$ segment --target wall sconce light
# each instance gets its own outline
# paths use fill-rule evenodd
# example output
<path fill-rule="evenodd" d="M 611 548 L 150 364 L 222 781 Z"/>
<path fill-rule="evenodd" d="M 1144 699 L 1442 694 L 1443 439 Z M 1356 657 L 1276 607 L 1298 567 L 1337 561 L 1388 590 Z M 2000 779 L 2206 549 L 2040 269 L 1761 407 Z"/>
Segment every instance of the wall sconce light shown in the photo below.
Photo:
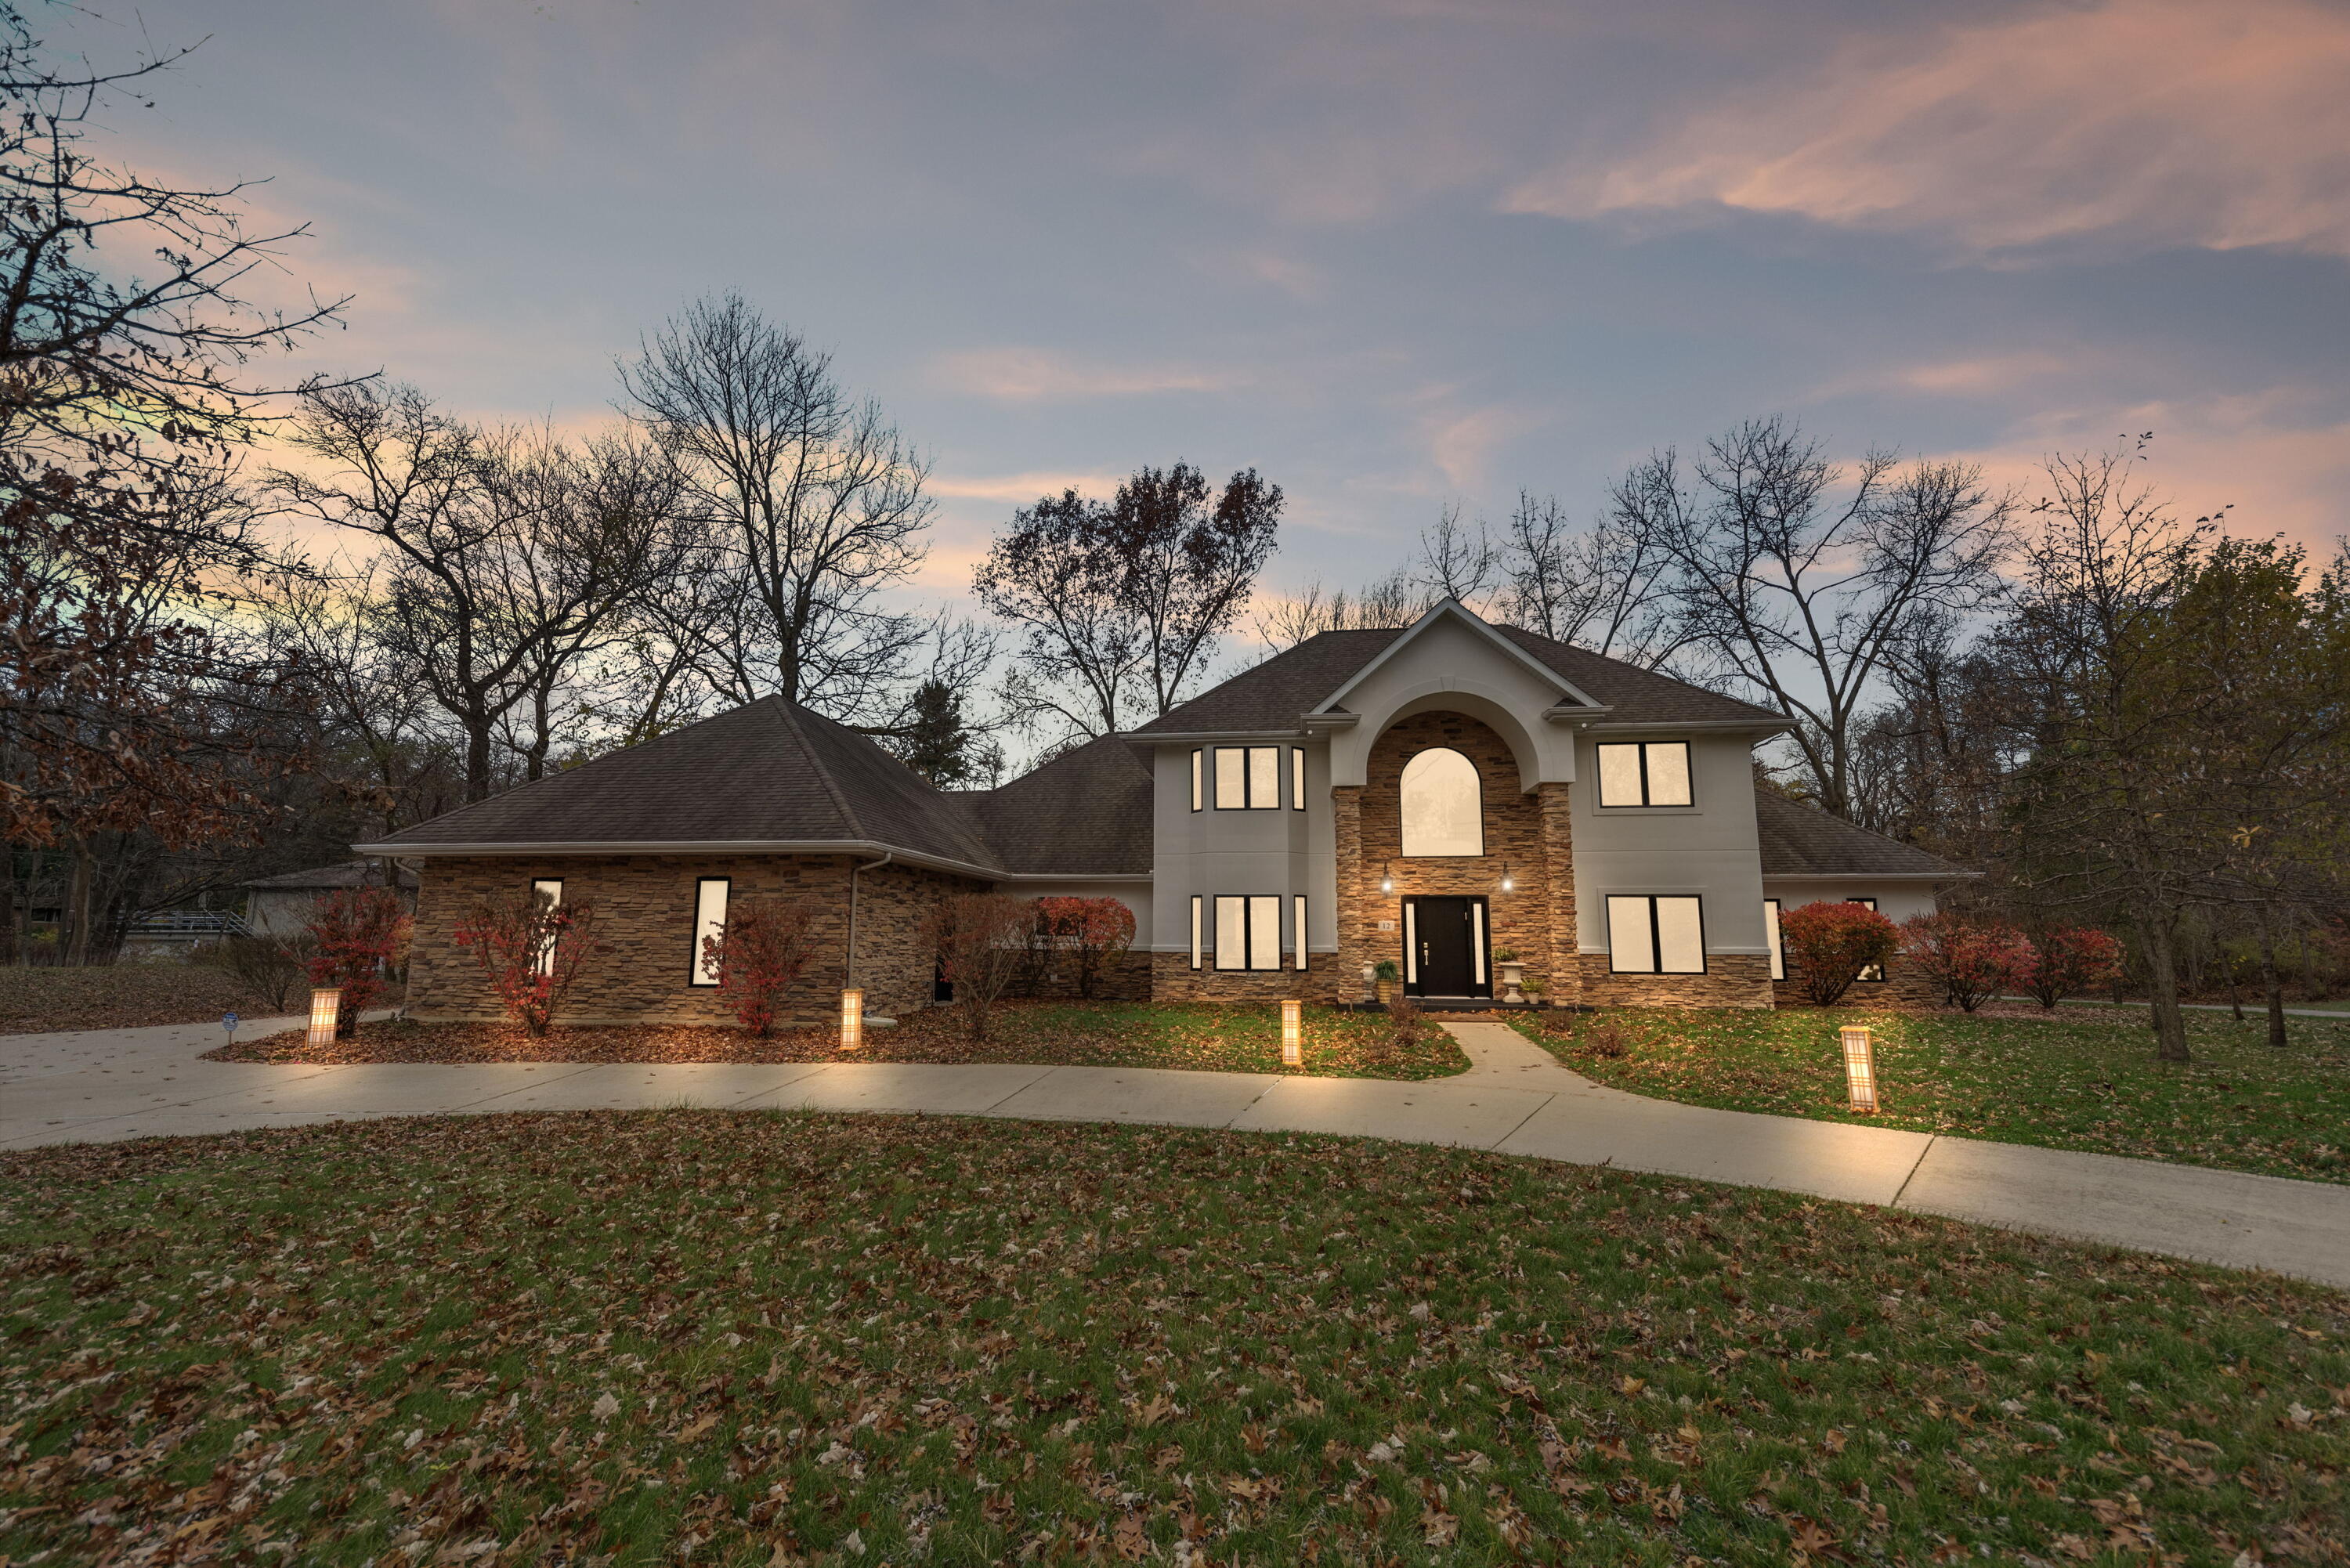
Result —
<path fill-rule="evenodd" d="M 1856 1111 L 1874 1114 L 1879 1109 L 1874 1068 L 1870 1030 L 1864 1026 L 1845 1026 L 1840 1031 L 1851 1108 Z"/>
<path fill-rule="evenodd" d="M 1514 891 L 1514 882 L 1507 862 L 1505 861 L 1499 885 L 1500 892 L 1508 893 Z"/>
<path fill-rule="evenodd" d="M 313 990 L 306 1044 L 315 1046 L 331 1044 L 337 1035 L 341 992 L 339 988 L 323 988 Z"/>
<path fill-rule="evenodd" d="M 1392 894 L 1394 890 L 1394 882 L 1391 872 L 1391 863 L 1383 861 L 1382 876 L 1379 886 L 1382 894 Z"/>
<path fill-rule="evenodd" d="M 1302 1066 L 1302 1001 L 1287 998 L 1281 1002 L 1281 1060 L 1285 1067 Z"/>
<path fill-rule="evenodd" d="M 864 994 L 861 989 L 847 989 L 841 992 L 841 1009 L 839 1051 L 853 1052 L 861 1048 L 864 1016 Z"/>

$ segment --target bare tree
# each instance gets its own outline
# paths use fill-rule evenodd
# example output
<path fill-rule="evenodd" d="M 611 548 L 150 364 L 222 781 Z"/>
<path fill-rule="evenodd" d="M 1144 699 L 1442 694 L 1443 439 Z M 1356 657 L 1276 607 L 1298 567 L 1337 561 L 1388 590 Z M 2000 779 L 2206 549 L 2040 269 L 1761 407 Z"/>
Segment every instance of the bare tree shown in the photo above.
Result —
<path fill-rule="evenodd" d="M 1648 669 L 1664 667 L 1682 646 L 1669 612 L 1670 557 L 1650 525 L 1654 513 L 1638 492 L 1651 472 L 1644 463 L 1620 481 L 1611 493 L 1609 509 L 1590 529 L 1575 529 L 1556 498 L 1521 493 L 1498 554 L 1505 586 L 1498 608 L 1502 618 L 1530 631 Z"/>
<path fill-rule="evenodd" d="M 1414 623 L 1433 604 L 1408 565 L 1357 590 L 1326 591 L 1319 582 L 1312 583 L 1298 594 L 1274 599 L 1254 623 L 1258 640 L 1278 650 L 1300 643 L 1325 631 L 1399 628 Z"/>
<path fill-rule="evenodd" d="M 1770 704 L 1796 723 L 1794 737 L 1817 804 L 1840 815 L 1850 812 L 1855 729 L 1889 661 L 1921 615 L 1970 615 L 1994 602 L 2000 591 L 1997 567 L 2012 547 L 2012 498 L 1991 490 L 1975 464 L 1920 461 L 1905 470 L 1889 452 L 1871 452 L 1846 472 L 1795 426 L 1776 417 L 1750 421 L 1712 441 L 1687 480 L 1669 448 L 1648 460 L 1616 491 L 1627 524 L 1654 537 L 1671 559 L 1674 629 L 1715 680 Z"/>
<path fill-rule="evenodd" d="M 1502 559 L 1482 520 L 1464 524 L 1459 503 L 1446 503 L 1436 523 L 1421 532 L 1414 575 L 1430 605 L 1448 598 L 1473 609 L 1482 609 L 1487 592 L 1494 586 Z"/>
<path fill-rule="evenodd" d="M 721 605 L 733 618 L 714 640 L 726 655 L 717 671 L 726 699 L 744 702 L 774 691 L 853 723 L 889 705 L 924 630 L 921 618 L 889 609 L 881 596 L 919 566 L 933 504 L 924 491 L 928 469 L 874 402 L 855 400 L 840 385 L 828 358 L 733 293 L 691 305 L 619 369 L 631 412 L 678 467 L 688 500 L 711 522 L 721 565 L 742 583 Z"/>

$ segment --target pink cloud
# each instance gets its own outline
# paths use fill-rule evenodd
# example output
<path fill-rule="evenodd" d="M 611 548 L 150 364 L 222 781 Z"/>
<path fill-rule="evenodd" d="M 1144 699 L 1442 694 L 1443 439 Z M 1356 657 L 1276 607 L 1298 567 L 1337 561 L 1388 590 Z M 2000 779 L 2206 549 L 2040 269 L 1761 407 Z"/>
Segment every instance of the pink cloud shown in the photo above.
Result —
<path fill-rule="evenodd" d="M 948 389 L 1001 401 L 1023 402 L 1082 400 L 1089 399 L 1220 390 L 1235 384 L 1232 374 L 1181 365 L 1121 365 L 1083 361 L 1048 349 L 1011 347 L 963 351 L 941 356 L 931 364 L 931 379 Z"/>
<path fill-rule="evenodd" d="M 1814 74 L 1780 79 L 1689 121 L 1644 150 L 1612 164 L 1564 167 L 1523 182 L 1505 199 L 1507 210 L 1579 218 L 1730 210 L 1799 216 L 1845 228 L 1926 234 L 1972 257 L 2069 242 L 2130 247 L 2273 245 L 2350 256 L 2350 13 L 2309 0 L 2107 0 L 2090 5 L 2047 5 L 1987 25 L 1948 28 L 1935 37 L 1851 42 Z"/>

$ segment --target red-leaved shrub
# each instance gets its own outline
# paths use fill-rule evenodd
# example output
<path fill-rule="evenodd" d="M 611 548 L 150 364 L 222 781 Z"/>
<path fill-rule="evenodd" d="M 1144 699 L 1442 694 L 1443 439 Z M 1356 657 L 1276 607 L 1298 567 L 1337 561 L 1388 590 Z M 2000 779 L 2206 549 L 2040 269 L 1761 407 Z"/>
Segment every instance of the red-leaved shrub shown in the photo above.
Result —
<path fill-rule="evenodd" d="M 1035 899 L 1039 928 L 1053 950 L 1075 957 L 1079 997 L 1090 999 L 1099 976 L 1123 958 L 1131 947 L 1137 927 L 1131 909 L 1116 898 L 1045 897 Z"/>
<path fill-rule="evenodd" d="M 952 987 L 952 1005 L 961 1012 L 968 1038 L 976 1043 L 985 1041 L 993 1006 L 1023 963 L 1028 934 L 1038 919 L 1033 903 L 991 893 L 951 894 L 931 909 L 925 930 L 938 955 L 941 975 Z"/>
<path fill-rule="evenodd" d="M 2030 950 L 2021 933 L 2010 926 L 1951 912 L 1917 916 L 1902 923 L 1903 953 L 1911 964 L 1943 985 L 1946 1002 L 1970 1012 L 2015 982 L 2028 964 Z"/>
<path fill-rule="evenodd" d="M 2094 928 L 2049 927 L 2024 935 L 2025 951 L 2016 981 L 2020 989 L 2033 996 L 2045 1010 L 2053 1011 L 2063 998 L 2111 981 L 2121 972 L 2122 945 L 2111 933 Z"/>
<path fill-rule="evenodd" d="M 1857 903 L 1821 901 L 1784 911 L 1781 917 L 1782 944 L 1790 974 L 1806 999 L 1822 1007 L 1834 1005 L 1867 969 L 1885 963 L 1900 950 L 1900 929 L 1877 910 Z"/>
<path fill-rule="evenodd" d="M 340 988 L 342 994 L 337 1023 L 338 1037 L 348 1037 L 363 1012 L 381 997 L 387 988 L 387 971 L 405 951 L 411 920 L 398 892 L 381 887 L 334 890 L 315 903 L 306 924 L 312 949 L 304 963 L 314 986 Z"/>
<path fill-rule="evenodd" d="M 703 939 L 705 967 L 717 972 L 720 997 L 733 1009 L 743 1031 L 759 1038 L 773 1034 L 778 1001 L 795 984 L 812 955 L 811 918 L 807 909 L 769 898 L 748 898 L 732 901 L 717 933 Z"/>
<path fill-rule="evenodd" d="M 509 1016 L 534 1037 L 545 1035 L 553 1015 L 591 951 L 595 913 L 591 899 L 558 902 L 534 889 L 477 899 L 470 914 L 452 934 L 457 946 L 472 949 Z"/>

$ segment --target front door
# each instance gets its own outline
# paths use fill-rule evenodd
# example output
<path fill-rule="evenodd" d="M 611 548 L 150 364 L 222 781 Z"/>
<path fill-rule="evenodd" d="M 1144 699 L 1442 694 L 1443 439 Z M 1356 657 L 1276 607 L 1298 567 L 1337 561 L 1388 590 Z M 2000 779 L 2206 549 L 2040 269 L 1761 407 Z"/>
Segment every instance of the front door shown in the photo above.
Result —
<path fill-rule="evenodd" d="M 1488 997 L 1492 994 L 1484 950 L 1486 909 L 1483 898 L 1417 896 L 1404 899 L 1406 993 L 1431 997 Z"/>

